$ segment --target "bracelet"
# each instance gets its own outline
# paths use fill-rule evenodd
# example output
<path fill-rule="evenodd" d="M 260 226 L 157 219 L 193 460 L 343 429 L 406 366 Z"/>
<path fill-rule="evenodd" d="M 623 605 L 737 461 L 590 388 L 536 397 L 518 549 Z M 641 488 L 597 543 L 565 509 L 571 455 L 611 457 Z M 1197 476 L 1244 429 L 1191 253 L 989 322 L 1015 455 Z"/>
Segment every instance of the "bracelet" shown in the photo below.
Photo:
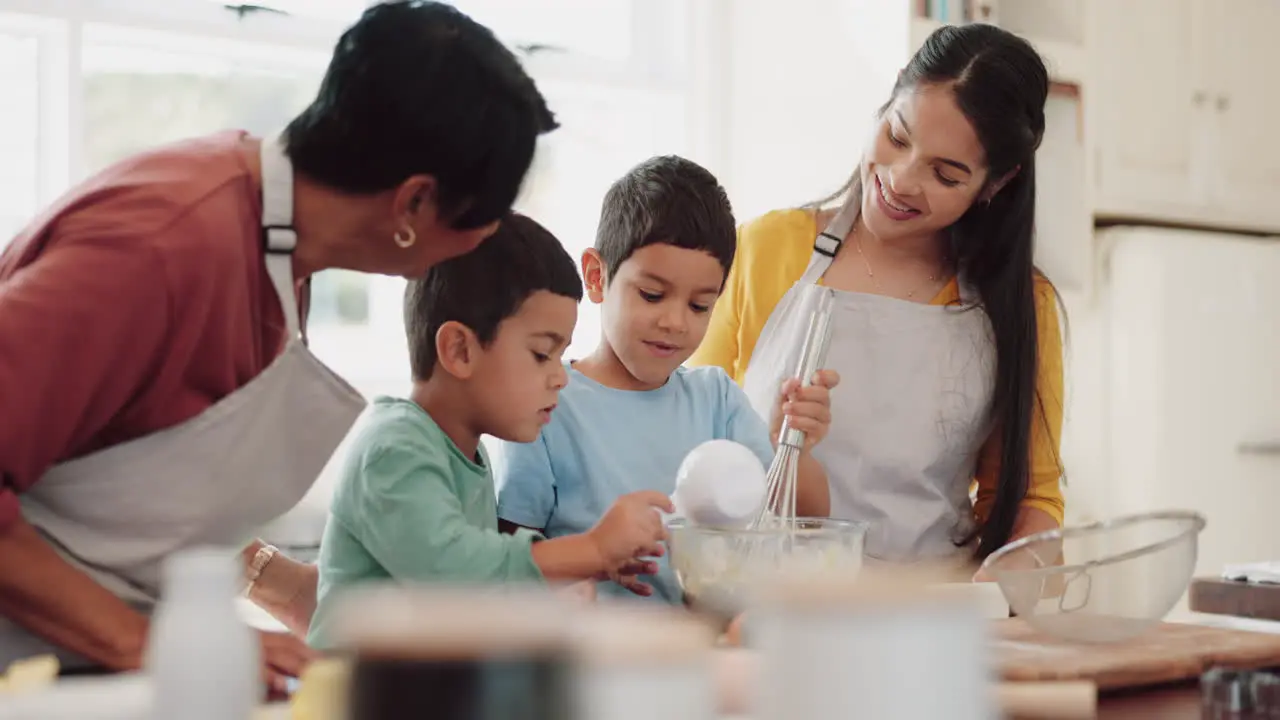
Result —
<path fill-rule="evenodd" d="M 262 571 L 270 561 L 274 558 L 278 551 L 276 547 L 269 545 L 264 545 L 258 549 L 251 560 L 247 569 L 247 581 L 243 591 L 243 596 L 248 598 L 252 590 Z"/>

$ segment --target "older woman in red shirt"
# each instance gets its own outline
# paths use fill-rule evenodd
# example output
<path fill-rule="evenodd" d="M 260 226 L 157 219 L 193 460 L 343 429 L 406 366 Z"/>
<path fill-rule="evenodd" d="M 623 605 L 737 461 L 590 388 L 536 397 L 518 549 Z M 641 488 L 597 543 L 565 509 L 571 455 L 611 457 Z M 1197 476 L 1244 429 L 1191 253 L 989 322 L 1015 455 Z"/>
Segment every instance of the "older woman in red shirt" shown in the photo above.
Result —
<path fill-rule="evenodd" d="M 316 100 L 275 139 L 229 131 L 160 148 L 123 161 L 83 183 L 35 220 L 0 256 L 0 664 L 39 652 L 56 652 L 65 665 L 122 670 L 141 666 L 150 609 L 160 594 L 162 561 L 176 551 L 201 543 L 243 547 L 249 596 L 294 630 L 305 628 L 314 604 L 314 571 L 253 540 L 256 529 L 300 500 L 364 405 L 363 398 L 309 353 L 302 339 L 308 276 L 327 267 L 411 277 L 484 241 L 509 209 L 530 164 L 537 136 L 556 127 L 543 99 L 513 56 L 484 28 L 443 3 L 388 2 L 371 8 L 341 37 Z M 290 636 L 264 634 L 264 653 L 270 677 L 296 673 L 308 658 L 306 648 Z"/>

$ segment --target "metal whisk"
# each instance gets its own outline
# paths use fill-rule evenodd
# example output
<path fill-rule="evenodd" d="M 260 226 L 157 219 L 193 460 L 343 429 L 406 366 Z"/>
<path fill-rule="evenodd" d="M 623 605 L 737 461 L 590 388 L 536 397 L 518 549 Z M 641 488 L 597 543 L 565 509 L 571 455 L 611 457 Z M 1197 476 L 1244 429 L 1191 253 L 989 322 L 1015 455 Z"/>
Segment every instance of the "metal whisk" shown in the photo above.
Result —
<path fill-rule="evenodd" d="M 790 426 L 789 420 L 784 418 L 775 454 L 768 471 L 765 501 L 749 528 L 781 527 L 792 533 L 796 528 L 796 491 L 798 471 L 798 457 L 804 445 L 805 433 Z M 798 362 L 795 376 L 803 386 L 811 385 L 814 374 L 824 366 L 830 341 L 833 296 L 829 291 L 824 291 L 811 315 L 810 322 Z"/>

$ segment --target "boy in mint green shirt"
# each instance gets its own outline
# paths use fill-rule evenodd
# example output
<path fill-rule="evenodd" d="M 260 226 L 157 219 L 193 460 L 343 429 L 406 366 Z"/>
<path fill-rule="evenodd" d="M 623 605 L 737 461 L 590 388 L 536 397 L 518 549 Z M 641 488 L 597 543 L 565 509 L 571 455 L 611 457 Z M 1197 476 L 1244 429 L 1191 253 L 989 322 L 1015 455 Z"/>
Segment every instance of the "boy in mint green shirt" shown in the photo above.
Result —
<path fill-rule="evenodd" d="M 346 588 L 369 582 L 499 583 L 588 580 L 652 565 L 648 558 L 662 555 L 665 530 L 655 507 L 671 513 L 670 499 L 658 492 L 640 492 L 621 497 L 588 532 L 549 540 L 528 529 L 505 535 L 498 531 L 496 499 L 488 457 L 479 439 L 485 434 L 516 442 L 533 442 L 549 419 L 567 379 L 561 357 L 574 329 L 582 286 L 573 261 L 553 235 L 527 217 L 512 214 L 477 250 L 434 267 L 424 278 L 410 282 L 405 295 L 405 318 L 414 384 L 409 399 L 376 398 L 348 448 L 320 549 L 317 607 L 308 635 L 308 643 L 321 649 L 333 644 L 333 599 Z"/>

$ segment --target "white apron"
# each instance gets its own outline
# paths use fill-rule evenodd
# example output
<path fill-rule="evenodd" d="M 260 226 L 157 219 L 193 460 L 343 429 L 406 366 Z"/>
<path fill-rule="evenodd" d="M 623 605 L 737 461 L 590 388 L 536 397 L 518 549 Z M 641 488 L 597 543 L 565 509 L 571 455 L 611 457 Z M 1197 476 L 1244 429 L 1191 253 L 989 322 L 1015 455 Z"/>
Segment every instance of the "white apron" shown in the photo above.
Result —
<path fill-rule="evenodd" d="M 831 397 L 832 421 L 828 435 L 813 450 L 830 476 L 832 517 L 870 523 L 865 547 L 868 558 L 899 562 L 959 560 L 972 550 L 956 547 L 974 528 L 969 492 L 979 448 L 989 433 L 995 369 L 994 339 L 985 313 L 972 303 L 974 294 L 961 282 L 962 307 L 930 305 L 878 295 L 835 290 L 818 284 L 857 218 L 860 198 L 852 197 L 818 238 L 807 270 L 775 308 L 762 331 L 744 377 L 744 388 L 757 412 L 768 419 L 774 407 L 781 382 L 793 376 L 812 310 L 823 293 L 832 295 L 832 333 L 826 367 L 839 372 L 841 380 Z"/>
<path fill-rule="evenodd" d="M 177 426 L 55 466 L 20 497 L 22 513 L 67 560 L 142 612 L 149 612 L 159 595 L 162 560 L 180 548 L 211 544 L 240 550 L 255 538 L 256 530 L 299 503 L 366 404 L 363 397 L 309 352 L 301 337 L 292 263 L 296 237 L 292 227 L 293 179 L 291 166 L 279 143 L 263 140 L 261 156 L 263 187 L 263 231 L 266 269 L 280 301 L 288 338 L 284 350 L 262 373 L 197 416 Z M 0 617 L 0 668 L 13 659 L 55 649 Z M 69 668 L 87 664 L 84 659 L 62 650 L 56 652 Z"/>

